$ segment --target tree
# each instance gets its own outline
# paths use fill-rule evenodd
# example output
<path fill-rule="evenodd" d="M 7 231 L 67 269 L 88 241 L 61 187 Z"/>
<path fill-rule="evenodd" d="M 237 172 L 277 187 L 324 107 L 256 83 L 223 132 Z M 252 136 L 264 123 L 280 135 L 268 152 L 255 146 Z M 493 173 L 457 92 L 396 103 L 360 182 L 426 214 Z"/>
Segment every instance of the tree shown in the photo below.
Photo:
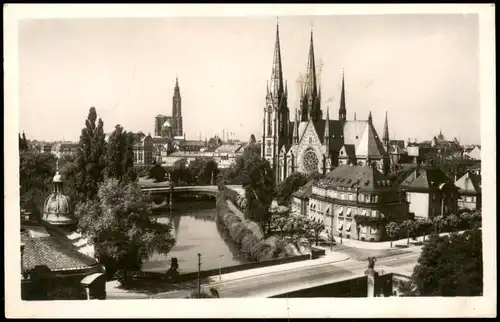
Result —
<path fill-rule="evenodd" d="M 248 144 L 253 144 L 257 143 L 256 139 L 254 134 L 251 134 Z"/>
<path fill-rule="evenodd" d="M 213 158 L 201 157 L 197 158 L 190 163 L 188 167 L 188 170 L 190 174 L 190 178 L 193 179 L 193 183 L 199 185 L 203 185 L 212 184 L 212 176 L 214 179 L 218 172 L 218 164 Z"/>
<path fill-rule="evenodd" d="M 261 158 L 259 154 L 255 153 L 250 150 L 246 150 L 243 154 L 243 169 L 242 173 L 243 177 L 243 182 L 247 204 L 245 211 L 246 216 L 251 220 L 258 222 L 266 235 L 269 222 L 271 216 L 269 210 L 274 193 L 274 185 L 273 174 L 269 162 L 266 160 Z"/>
<path fill-rule="evenodd" d="M 54 155 L 50 153 L 28 152 L 21 152 L 19 169 L 20 198 L 21 208 L 31 211 L 41 207 L 48 191 L 51 186 L 52 179 L 55 174 L 55 167 L 56 159 Z"/>
<path fill-rule="evenodd" d="M 393 241 L 395 237 L 399 235 L 400 229 L 399 231 L 399 227 L 395 222 L 391 222 L 387 224 L 385 228 L 387 235 L 390 239 L 390 247 L 392 248 Z"/>
<path fill-rule="evenodd" d="M 154 179 L 157 182 L 161 182 L 165 180 L 166 171 L 160 164 L 156 164 L 152 166 L 149 172 L 149 177 Z"/>
<path fill-rule="evenodd" d="M 113 275 L 118 269 L 131 270 L 140 270 L 142 263 L 154 253 L 167 254 L 175 243 L 175 239 L 171 236 L 171 225 L 162 224 L 151 218 L 152 212 L 151 207 L 136 182 L 125 183 L 113 178 L 109 178 L 99 186 L 97 198 L 80 203 L 75 210 L 75 214 L 79 221 L 79 227 L 88 238 L 90 243 L 94 244 L 99 261 L 106 266 L 107 273 Z"/>
<path fill-rule="evenodd" d="M 319 236 L 321 233 L 321 232 L 325 230 L 325 226 L 323 222 L 311 222 L 311 226 L 314 234 L 315 242 L 316 247 L 318 244 Z"/>
<path fill-rule="evenodd" d="M 483 274 L 482 251 L 482 235 L 480 229 L 473 229 L 460 234 L 452 234 L 449 236 L 443 236 L 431 235 L 427 242 L 423 248 L 422 253 L 412 275 L 412 279 L 416 287 L 417 294 L 421 296 L 481 296 L 483 293 Z"/>
<path fill-rule="evenodd" d="M 410 234 L 413 232 L 414 228 L 415 228 L 414 223 L 412 220 L 406 220 L 401 223 L 400 228 L 401 229 L 406 232 L 407 236 L 407 245 L 409 245 Z"/>
<path fill-rule="evenodd" d="M 188 162 L 186 158 L 182 158 L 174 162 L 171 169 L 171 179 L 179 185 L 183 185 L 188 184 L 191 182 L 190 174 L 188 170 Z"/>
<path fill-rule="evenodd" d="M 76 190 L 82 199 L 92 199 L 97 196 L 98 188 L 98 184 L 104 181 L 104 170 L 106 166 L 106 148 L 105 135 L 103 129 L 103 123 L 101 119 L 97 120 L 97 115 L 95 107 L 91 107 L 83 129 L 80 136 L 80 148 L 77 153 L 77 169 L 78 167 Z"/>
<path fill-rule="evenodd" d="M 28 143 L 24 132 L 23 132 L 21 137 L 21 134 L 19 134 L 19 151 L 22 152 L 27 151 L 29 147 L 28 148 Z"/>
<path fill-rule="evenodd" d="M 297 171 L 292 173 L 284 180 L 278 184 L 276 191 L 277 197 L 277 201 L 279 205 L 289 205 L 291 195 L 301 187 L 307 183 L 307 177 L 302 173 Z"/>
<path fill-rule="evenodd" d="M 111 134 L 108 141 L 107 148 L 105 174 L 106 176 L 116 178 L 120 180 L 128 180 L 135 181 L 137 174 L 134 169 L 133 139 L 134 140 L 132 133 L 125 132 L 122 126 L 116 125 L 114 130 Z"/>
<path fill-rule="evenodd" d="M 455 231 L 457 229 L 460 222 L 460 221 L 459 217 L 454 214 L 449 214 L 451 215 L 446 216 L 444 220 L 445 220 L 446 226 L 447 226 L 453 231 Z"/>
<path fill-rule="evenodd" d="M 423 237 L 423 241 L 425 241 L 425 237 L 427 233 L 428 234 L 432 228 L 433 224 L 431 220 L 427 218 L 423 218 L 425 219 L 421 219 L 417 220 L 419 221 L 420 232 L 422 233 Z"/>
<path fill-rule="evenodd" d="M 437 234 L 439 234 L 441 230 L 444 223 L 443 217 L 441 216 L 437 216 L 432 219 L 432 223 L 434 228 L 434 232 Z"/>

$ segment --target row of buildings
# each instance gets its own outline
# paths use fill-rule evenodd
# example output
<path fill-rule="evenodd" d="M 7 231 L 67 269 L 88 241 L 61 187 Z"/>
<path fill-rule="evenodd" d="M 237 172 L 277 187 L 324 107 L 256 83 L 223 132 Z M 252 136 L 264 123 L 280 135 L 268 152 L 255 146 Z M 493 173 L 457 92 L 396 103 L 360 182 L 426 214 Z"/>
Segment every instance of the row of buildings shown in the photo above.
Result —
<path fill-rule="evenodd" d="M 377 169 L 374 164 L 361 166 L 351 164 L 338 166 L 323 178 L 317 181 L 311 181 L 292 195 L 292 211 L 312 218 L 325 224 L 326 231 L 334 235 L 368 241 L 380 241 L 384 234 L 384 227 L 386 223 L 391 221 L 398 222 L 413 218 L 430 218 L 455 213 L 462 208 L 473 210 L 481 209 L 482 203 L 481 178 L 480 165 L 473 166 L 461 177 L 455 181 L 444 174 L 442 170 L 435 166 L 425 166 L 417 165 L 405 171 L 398 180 L 385 175 Z M 371 218 L 355 220 L 356 215 Z"/>

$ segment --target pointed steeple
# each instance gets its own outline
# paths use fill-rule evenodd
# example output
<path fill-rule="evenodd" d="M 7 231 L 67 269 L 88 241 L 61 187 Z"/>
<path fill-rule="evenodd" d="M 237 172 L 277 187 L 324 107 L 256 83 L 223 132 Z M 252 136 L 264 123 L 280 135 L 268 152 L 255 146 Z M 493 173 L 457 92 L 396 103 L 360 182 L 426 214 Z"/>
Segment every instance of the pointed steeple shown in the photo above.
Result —
<path fill-rule="evenodd" d="M 354 112 L 354 121 L 356 121 L 356 112 Z"/>
<path fill-rule="evenodd" d="M 371 124 L 372 121 L 372 117 L 371 110 L 369 113 L 368 120 Z"/>
<path fill-rule="evenodd" d="M 329 146 L 330 142 L 330 136 L 329 129 L 330 125 L 329 118 L 329 105 L 327 108 L 326 117 L 326 121 L 324 133 L 324 144 L 328 151 Z"/>
<path fill-rule="evenodd" d="M 277 22 L 276 29 L 276 36 L 274 52 L 272 72 L 271 79 L 271 92 L 274 98 L 279 98 L 284 91 L 284 87 L 281 56 L 280 46 L 279 31 L 279 25 Z"/>
<path fill-rule="evenodd" d="M 315 98 L 317 95 L 317 84 L 315 60 L 314 51 L 313 36 L 313 32 L 311 29 L 310 45 L 308 59 L 306 79 L 306 93 L 304 94 L 308 95 L 309 99 Z"/>
<path fill-rule="evenodd" d="M 295 115 L 295 119 L 293 132 L 293 136 L 292 141 L 293 139 L 293 144 L 298 144 L 299 134 L 299 112 L 296 108 Z"/>
<path fill-rule="evenodd" d="M 385 146 L 386 145 L 387 146 L 389 142 L 389 136 L 388 121 L 387 110 L 385 114 L 385 119 L 384 126 L 383 135 L 382 139 Z"/>
<path fill-rule="evenodd" d="M 339 120 L 344 121 L 346 120 L 346 114 L 347 114 L 346 110 L 345 97 L 345 89 L 344 76 L 344 72 L 342 69 L 342 74 L 341 93 L 340 101 L 339 114 Z"/>
<path fill-rule="evenodd" d="M 285 95 L 287 98 L 288 94 L 287 81 L 285 81 Z"/>

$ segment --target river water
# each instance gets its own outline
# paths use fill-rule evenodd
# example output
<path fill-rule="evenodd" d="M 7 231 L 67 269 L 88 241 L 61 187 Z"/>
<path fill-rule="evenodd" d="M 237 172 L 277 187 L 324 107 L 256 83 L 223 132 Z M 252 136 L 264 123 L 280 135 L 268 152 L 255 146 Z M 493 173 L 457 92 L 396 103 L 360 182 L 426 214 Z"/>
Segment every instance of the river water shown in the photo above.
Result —
<path fill-rule="evenodd" d="M 165 272 L 170 266 L 170 259 L 177 256 L 179 267 L 179 273 L 195 272 L 198 268 L 198 258 L 197 253 L 201 253 L 201 270 L 215 269 L 221 267 L 243 264 L 249 262 L 239 250 L 238 245 L 233 242 L 219 226 L 216 222 L 216 210 L 214 201 L 184 201 L 174 203 L 174 208 L 171 215 L 167 213 L 164 214 L 160 213 L 157 217 L 160 222 L 166 223 L 171 222 L 173 226 L 172 233 L 175 237 L 177 243 L 167 255 L 159 254 L 153 254 L 142 266 L 142 271 L 159 272 Z"/>

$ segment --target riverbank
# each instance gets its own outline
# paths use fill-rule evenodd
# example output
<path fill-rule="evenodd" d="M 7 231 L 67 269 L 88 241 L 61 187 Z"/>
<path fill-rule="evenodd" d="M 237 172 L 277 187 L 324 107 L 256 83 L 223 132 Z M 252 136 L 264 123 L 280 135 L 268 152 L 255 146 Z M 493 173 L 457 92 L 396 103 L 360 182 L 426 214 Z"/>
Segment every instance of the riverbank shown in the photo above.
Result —
<path fill-rule="evenodd" d="M 264 234 L 258 224 L 252 221 L 246 220 L 240 210 L 231 203 L 228 199 L 225 191 L 218 191 L 216 199 L 217 219 L 220 225 L 224 227 L 233 241 L 240 245 L 241 252 L 244 252 L 249 259 L 255 261 L 262 261 L 301 255 L 295 248 L 287 243 L 281 238 L 274 236 L 265 239 Z"/>

